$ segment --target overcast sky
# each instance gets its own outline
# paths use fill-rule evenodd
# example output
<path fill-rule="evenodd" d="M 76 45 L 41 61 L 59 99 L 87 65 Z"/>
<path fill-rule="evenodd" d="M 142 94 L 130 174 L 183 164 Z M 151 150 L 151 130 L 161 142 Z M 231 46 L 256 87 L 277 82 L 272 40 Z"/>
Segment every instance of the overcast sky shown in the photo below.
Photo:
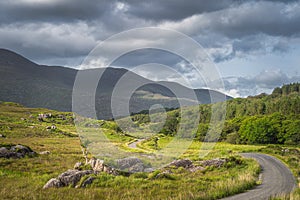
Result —
<path fill-rule="evenodd" d="M 286 83 L 300 81 L 300 2 L 295 0 L 269 1 L 258 0 L 254 1 L 234 0 L 162 0 L 145 1 L 135 0 L 129 1 L 97 0 L 92 1 L 72 0 L 5 0 L 0 2 L 0 47 L 15 51 L 40 64 L 59 65 L 78 68 L 83 60 L 96 45 L 114 34 L 134 28 L 149 27 L 157 27 L 171 29 L 181 32 L 192 38 L 202 45 L 217 66 L 225 85 L 225 92 L 234 96 L 244 96 L 253 95 L 263 92 L 270 92 L 272 88 Z M 177 56 L 166 52 L 146 49 L 130 53 L 123 56 L 115 62 L 113 66 L 131 68 L 138 65 L 144 65 L 137 72 L 146 77 L 156 80 L 165 80 L 180 81 L 180 79 L 161 67 L 165 65 L 180 71 L 193 80 L 192 87 L 204 87 L 203 82 L 193 76 L 193 71 L 188 69 L 189 64 Z M 131 45 L 135 41 L 120 41 L 120 45 Z M 146 63 L 159 63 L 152 67 Z"/>

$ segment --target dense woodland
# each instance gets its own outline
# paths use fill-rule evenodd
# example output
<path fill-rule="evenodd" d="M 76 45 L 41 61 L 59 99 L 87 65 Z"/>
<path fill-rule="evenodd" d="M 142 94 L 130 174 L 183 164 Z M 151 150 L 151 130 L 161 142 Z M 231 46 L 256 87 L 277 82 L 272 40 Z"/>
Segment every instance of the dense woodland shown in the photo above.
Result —
<path fill-rule="evenodd" d="M 219 140 L 232 143 L 253 144 L 265 144 L 270 143 L 277 144 L 300 144 L 300 83 L 292 83 L 273 90 L 272 95 L 262 94 L 255 96 L 251 96 L 247 98 L 238 98 L 230 100 L 226 102 L 226 119 Z M 193 112 L 200 112 L 201 117 L 197 132 L 195 130 L 195 140 L 205 140 L 205 136 L 209 128 L 209 124 L 211 115 L 211 104 L 199 105 L 199 111 L 196 107 Z M 180 111 L 178 110 L 168 111 L 166 123 L 160 132 L 167 135 L 175 135 L 180 119 Z M 132 119 L 138 124 L 149 123 L 150 119 L 148 114 L 140 114 L 132 116 Z"/>

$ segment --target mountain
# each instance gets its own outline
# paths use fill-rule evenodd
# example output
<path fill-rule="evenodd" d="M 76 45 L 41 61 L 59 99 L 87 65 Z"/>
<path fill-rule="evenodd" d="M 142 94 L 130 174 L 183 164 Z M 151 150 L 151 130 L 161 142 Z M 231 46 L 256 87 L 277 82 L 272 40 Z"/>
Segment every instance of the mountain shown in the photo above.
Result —
<path fill-rule="evenodd" d="M 72 92 L 76 75 L 80 75 L 89 78 L 103 72 L 103 75 L 97 86 L 95 98 L 97 115 L 99 119 L 109 119 L 113 117 L 111 107 L 112 94 L 116 87 L 118 81 L 122 80 L 123 75 L 126 75 L 127 79 L 120 84 L 122 88 L 114 97 L 116 110 L 118 116 L 123 115 L 124 106 L 129 100 L 129 112 L 134 113 L 149 109 L 153 104 L 160 104 L 167 108 L 176 108 L 180 106 L 179 101 L 184 103 L 184 105 L 204 104 L 211 103 L 211 97 L 213 94 L 215 101 L 221 101 L 232 98 L 219 92 L 205 89 L 199 89 L 193 90 L 173 82 L 157 82 L 151 81 L 125 69 L 117 68 L 79 70 L 58 66 L 51 66 L 39 65 L 14 52 L 4 49 L 0 49 L 0 101 L 8 101 L 17 102 L 29 107 L 41 107 L 63 111 L 72 111 Z M 90 108 L 85 101 L 86 98 L 82 98 L 82 102 L 76 111 L 87 116 L 91 116 Z M 141 85 L 132 95 L 126 94 L 131 85 Z M 197 96 L 197 102 L 189 97 L 194 94 Z"/>

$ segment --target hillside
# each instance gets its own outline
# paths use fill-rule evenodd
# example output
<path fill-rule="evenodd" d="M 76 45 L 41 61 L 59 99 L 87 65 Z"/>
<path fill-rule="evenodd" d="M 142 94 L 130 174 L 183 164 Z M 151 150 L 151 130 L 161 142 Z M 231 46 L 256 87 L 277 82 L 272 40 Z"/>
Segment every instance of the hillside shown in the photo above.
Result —
<path fill-rule="evenodd" d="M 220 141 L 227 141 L 233 143 L 243 143 L 253 144 L 262 143 L 267 144 L 271 143 L 276 144 L 300 144 L 300 83 L 294 83 L 293 84 L 285 85 L 281 88 L 275 88 L 272 94 L 269 95 L 263 94 L 257 96 L 245 98 L 238 98 L 226 101 L 225 103 L 216 103 L 226 105 L 226 118 L 224 126 L 222 130 L 218 130 L 221 132 Z M 194 107 L 191 109 L 191 113 L 201 112 L 200 122 L 195 136 L 197 140 L 203 141 L 208 131 L 211 114 L 211 104 L 209 105 L 201 105 L 198 107 Z M 180 110 L 174 110 L 169 112 L 168 111 L 166 122 L 163 128 L 160 132 L 166 135 L 172 135 L 176 133 L 180 120 Z M 138 126 L 151 126 L 150 117 L 146 114 L 133 115 L 132 118 Z"/>
<path fill-rule="evenodd" d="M 0 49 L 0 101 L 6 101 L 17 102 L 30 107 L 40 107 L 64 111 L 72 111 L 72 91 L 74 83 L 78 70 L 57 66 L 49 66 L 39 65 L 13 52 L 4 49 Z M 129 72 L 125 69 L 115 68 L 108 68 L 98 84 L 96 95 L 96 107 L 98 119 L 111 119 L 112 117 L 110 106 L 112 92 L 116 84 L 125 73 L 131 78 L 129 80 L 139 81 L 140 85 L 144 85 L 135 92 L 131 98 L 130 103 L 130 113 L 135 113 L 143 110 L 147 110 L 154 104 L 161 104 L 167 108 L 175 108 L 179 107 L 178 101 L 168 87 L 180 92 L 178 98 L 187 98 L 187 104 L 195 104 L 195 102 L 186 97 L 194 90 L 192 90 L 176 83 L 168 82 L 154 82 L 146 79 L 134 73 Z M 227 98 L 231 98 L 221 93 L 204 89 L 196 89 L 195 93 L 200 103 L 206 104 L 211 102 L 210 95 L 215 95 L 220 102 Z M 104 69 L 91 69 L 89 70 L 80 71 L 88 76 L 95 74 Z M 121 101 L 125 100 L 123 96 L 118 97 Z M 128 85 L 132 84 L 129 81 Z M 86 104 L 84 101 L 82 105 Z M 85 110 L 84 106 L 82 109 Z"/>

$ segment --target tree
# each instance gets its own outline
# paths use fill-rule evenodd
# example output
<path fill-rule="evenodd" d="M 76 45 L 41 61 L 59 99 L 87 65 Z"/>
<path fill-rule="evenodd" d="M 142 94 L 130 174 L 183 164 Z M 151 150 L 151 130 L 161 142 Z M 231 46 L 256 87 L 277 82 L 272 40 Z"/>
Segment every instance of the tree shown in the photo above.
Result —
<path fill-rule="evenodd" d="M 263 144 L 272 143 L 277 143 L 277 137 L 278 131 L 276 127 L 268 117 L 261 117 L 253 116 L 255 117 L 250 117 L 243 121 L 239 132 L 242 140 L 246 143 L 252 144 L 259 143 Z"/>

